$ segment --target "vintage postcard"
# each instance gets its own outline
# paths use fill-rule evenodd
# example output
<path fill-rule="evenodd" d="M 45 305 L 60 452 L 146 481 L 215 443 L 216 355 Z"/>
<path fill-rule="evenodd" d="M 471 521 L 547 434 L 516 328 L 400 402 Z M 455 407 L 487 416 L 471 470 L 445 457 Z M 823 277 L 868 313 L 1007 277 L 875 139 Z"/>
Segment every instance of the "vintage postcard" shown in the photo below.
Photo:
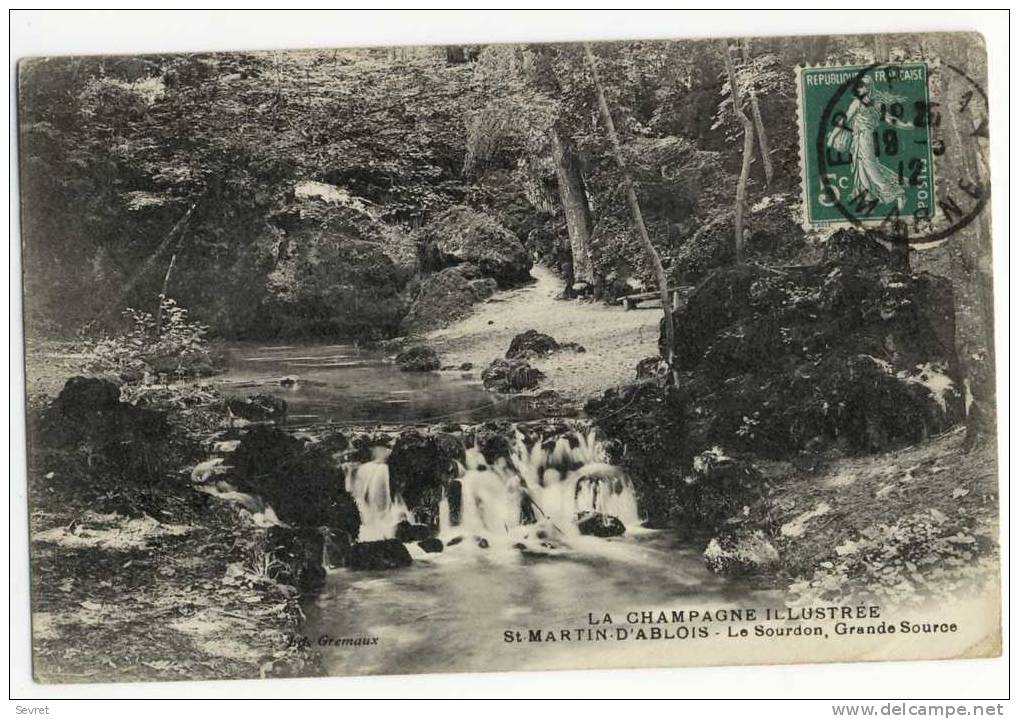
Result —
<path fill-rule="evenodd" d="M 23 58 L 18 67 L 18 121 L 26 356 L 33 670 L 38 683 L 59 683 L 996 657 L 1001 641 L 989 117 L 986 48 L 977 33 L 908 34 Z"/>

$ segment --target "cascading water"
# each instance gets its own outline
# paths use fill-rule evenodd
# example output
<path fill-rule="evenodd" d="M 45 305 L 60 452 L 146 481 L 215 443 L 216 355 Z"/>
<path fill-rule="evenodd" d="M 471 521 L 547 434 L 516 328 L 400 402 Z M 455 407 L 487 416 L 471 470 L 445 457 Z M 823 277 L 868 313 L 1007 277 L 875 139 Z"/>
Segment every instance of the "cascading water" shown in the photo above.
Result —
<path fill-rule="evenodd" d="M 576 522 L 578 517 L 591 512 L 618 518 L 626 527 L 635 528 L 641 524 L 633 487 L 620 469 L 607 463 L 604 451 L 592 432 L 586 436 L 578 433 L 572 440 L 561 437 L 550 446 L 536 443 L 529 448 L 520 434 L 510 455 L 511 467 L 502 459 L 491 465 L 477 448 L 468 449 L 461 476 L 453 480 L 451 490 L 459 489 L 459 517 L 455 517 L 449 496 L 444 496 L 440 508 L 440 537 L 470 534 L 483 537 L 489 542 L 503 540 L 516 542 L 534 538 L 542 540 L 558 535 L 576 536 L 580 534 Z"/>
<path fill-rule="evenodd" d="M 592 513 L 615 518 L 631 530 L 641 525 L 635 492 L 622 470 L 608 463 L 602 446 L 593 432 L 529 446 L 519 432 L 509 458 L 489 462 L 478 447 L 467 447 L 459 476 L 451 480 L 438 506 L 439 536 L 445 541 L 472 538 L 470 544 L 542 544 L 548 548 L 550 540 L 579 536 L 578 518 Z M 357 539 L 361 542 L 395 537 L 398 522 L 416 520 L 401 497 L 391 492 L 387 447 L 374 447 L 371 462 L 345 464 L 346 490 L 352 495 L 361 514 L 362 525 Z"/>
<path fill-rule="evenodd" d="M 390 487 L 390 477 L 389 468 L 386 463 L 390 450 L 384 447 L 374 447 L 372 451 L 373 457 L 371 461 L 359 465 L 355 463 L 345 465 L 345 489 L 354 499 L 361 516 L 361 525 L 358 536 L 358 541 L 368 541 L 392 538 L 395 534 L 396 525 L 401 521 L 406 520 L 413 522 L 413 517 L 400 497 L 392 497 Z"/>

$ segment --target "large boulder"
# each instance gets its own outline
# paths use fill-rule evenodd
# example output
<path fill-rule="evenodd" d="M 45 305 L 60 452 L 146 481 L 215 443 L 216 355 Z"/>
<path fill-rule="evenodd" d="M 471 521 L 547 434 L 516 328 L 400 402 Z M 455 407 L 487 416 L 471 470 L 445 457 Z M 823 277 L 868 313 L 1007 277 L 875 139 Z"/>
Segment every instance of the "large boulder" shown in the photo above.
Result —
<path fill-rule="evenodd" d="M 431 527 L 438 527 L 438 509 L 444 486 L 458 473 L 457 462 L 464 462 L 464 449 L 460 441 L 452 435 L 440 432 L 424 432 L 414 429 L 408 429 L 401 433 L 395 442 L 388 460 L 392 495 L 400 495 L 418 520 Z"/>
<path fill-rule="evenodd" d="M 463 206 L 455 206 L 443 212 L 424 228 L 423 237 L 424 267 L 434 269 L 465 263 L 476 265 L 484 276 L 492 278 L 503 288 L 513 287 L 530 281 L 531 258 L 519 239 L 488 214 Z"/>
<path fill-rule="evenodd" d="M 350 546 L 347 558 L 347 568 L 358 571 L 383 570 L 406 567 L 411 565 L 413 561 L 411 556 L 405 545 L 396 538 L 376 541 L 356 543 Z"/>
<path fill-rule="evenodd" d="M 259 496 L 267 504 L 272 507 L 281 521 L 296 527 L 328 527 L 342 532 L 351 537 L 356 537 L 360 526 L 360 514 L 353 499 L 344 489 L 344 477 L 326 449 L 292 436 L 273 426 L 259 425 L 249 429 L 231 458 L 231 469 L 226 478 L 240 491 Z"/>
<path fill-rule="evenodd" d="M 481 276 L 481 271 L 476 265 L 466 264 L 444 269 L 421 280 L 406 315 L 401 322 L 401 332 L 408 334 L 415 334 L 442 327 L 469 315 L 474 305 L 490 297 L 496 289 L 496 280 Z"/>
<path fill-rule="evenodd" d="M 674 525 L 688 528 L 700 520 L 687 510 L 681 496 L 684 483 L 684 467 L 689 465 L 690 458 L 684 441 L 687 419 L 681 397 L 666 384 L 656 380 L 647 380 L 609 389 L 602 396 L 590 399 L 583 410 L 610 441 L 606 445 L 612 462 L 623 467 L 634 483 L 650 526 Z"/>
<path fill-rule="evenodd" d="M 701 283 L 673 317 L 677 337 L 683 338 L 674 351 L 680 393 L 690 411 L 686 444 L 697 449 L 720 443 L 767 456 L 783 456 L 820 444 L 835 444 L 846 451 L 877 451 L 918 440 L 949 427 L 964 415 L 955 344 L 954 300 L 949 281 L 926 273 L 913 274 L 886 268 L 860 249 L 851 261 L 838 261 L 776 272 L 748 265 L 714 272 Z"/>
<path fill-rule="evenodd" d="M 506 394 L 514 394 L 537 387 L 545 375 L 539 370 L 533 367 L 526 360 L 497 358 L 487 367 L 482 371 L 481 376 L 484 387 L 488 390 Z"/>
<path fill-rule="evenodd" d="M 381 339 L 395 335 L 406 309 L 402 293 L 405 277 L 379 243 L 352 238 L 340 231 L 317 230 L 296 233 L 288 239 L 285 252 L 267 279 L 269 294 L 262 308 L 261 331 L 276 337 Z"/>
<path fill-rule="evenodd" d="M 438 355 L 434 349 L 426 346 L 413 346 L 395 356 L 395 362 L 401 371 L 408 372 L 426 372 L 438 370 L 441 365 Z"/>

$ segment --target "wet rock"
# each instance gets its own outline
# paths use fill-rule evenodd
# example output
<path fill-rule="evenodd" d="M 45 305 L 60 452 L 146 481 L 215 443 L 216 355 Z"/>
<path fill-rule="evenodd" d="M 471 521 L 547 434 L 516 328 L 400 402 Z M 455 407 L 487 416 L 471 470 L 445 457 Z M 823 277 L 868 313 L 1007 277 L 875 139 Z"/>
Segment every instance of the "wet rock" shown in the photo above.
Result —
<path fill-rule="evenodd" d="M 273 426 L 250 427 L 231 459 L 232 468 L 227 477 L 239 491 L 256 495 L 273 508 L 281 521 L 294 526 L 332 527 L 355 538 L 360 526 L 360 516 L 354 500 L 344 489 L 344 476 L 325 449 L 294 437 Z"/>
<path fill-rule="evenodd" d="M 444 550 L 444 546 L 441 540 L 435 537 L 430 537 L 417 543 L 418 547 L 427 553 L 440 553 Z"/>
<path fill-rule="evenodd" d="M 233 415 L 249 421 L 280 421 L 285 418 L 287 411 L 286 401 L 276 396 L 265 394 L 257 394 L 246 397 L 229 397 L 226 401 L 227 406 Z"/>
<path fill-rule="evenodd" d="M 272 576 L 277 582 L 292 585 L 304 593 L 313 593 L 319 590 L 324 583 L 325 575 L 323 560 L 325 544 L 321 530 L 315 527 L 296 528 L 273 526 L 266 531 L 264 546 L 266 553 L 278 569 Z"/>
<path fill-rule="evenodd" d="M 330 454 L 347 450 L 350 446 L 350 442 L 346 435 L 340 430 L 330 429 L 318 437 L 317 446 Z"/>
<path fill-rule="evenodd" d="M 347 560 L 347 568 L 354 570 L 381 570 L 406 567 L 412 564 L 412 557 L 403 543 L 396 539 L 386 539 L 377 541 L 356 543 L 351 545 Z"/>
<path fill-rule="evenodd" d="M 440 432 L 424 432 L 414 429 L 408 429 L 401 433 L 394 443 L 392 451 L 388 459 L 391 487 L 394 496 L 399 494 L 416 516 L 430 526 L 438 526 L 438 508 L 441 498 L 443 486 L 458 473 L 457 462 L 464 462 L 464 451 L 462 443 L 455 436 Z"/>
<path fill-rule="evenodd" d="M 446 544 L 446 546 L 456 546 L 464 541 L 464 536 L 457 536 L 450 539 Z"/>
<path fill-rule="evenodd" d="M 434 349 L 422 345 L 409 348 L 396 356 L 395 362 L 401 371 L 408 372 L 426 372 L 438 370 L 440 367 L 440 361 L 438 356 Z"/>
<path fill-rule="evenodd" d="M 482 549 L 487 549 L 490 545 L 486 538 L 482 537 L 474 536 L 475 545 Z"/>
<path fill-rule="evenodd" d="M 464 362 L 459 365 L 459 369 L 462 371 L 469 371 L 473 369 L 473 363 L 469 362 Z"/>
<path fill-rule="evenodd" d="M 512 449 L 513 425 L 508 422 L 492 421 L 469 429 L 464 435 L 464 444 L 480 451 L 488 463 L 493 464 L 497 463 L 500 458 L 509 461 Z"/>
<path fill-rule="evenodd" d="M 541 371 L 533 367 L 526 360 L 498 358 L 482 371 L 481 376 L 484 387 L 488 390 L 506 394 L 513 394 L 536 387 L 545 376 Z"/>
<path fill-rule="evenodd" d="M 712 571 L 720 574 L 739 575 L 755 574 L 773 567 L 779 562 L 779 553 L 760 530 L 734 533 L 712 539 L 703 553 L 705 564 Z"/>
<path fill-rule="evenodd" d="M 429 538 L 432 533 L 431 528 L 427 525 L 412 523 L 406 520 L 403 520 L 397 524 L 395 531 L 395 538 L 404 543 L 420 542 Z"/>
<path fill-rule="evenodd" d="M 625 526 L 617 517 L 597 512 L 581 512 L 576 518 L 577 527 L 581 534 L 598 537 L 611 537 L 620 536 L 625 533 Z"/>
<path fill-rule="evenodd" d="M 424 267 L 433 270 L 457 264 L 469 263 L 478 266 L 483 276 L 494 279 L 502 288 L 513 287 L 530 281 L 531 257 L 517 237 L 488 214 L 463 206 L 456 206 L 449 209 L 439 215 L 422 230 Z"/>
<path fill-rule="evenodd" d="M 281 378 L 279 381 L 280 386 L 287 388 L 292 388 L 297 386 L 300 381 L 298 377 L 293 375 L 289 375 Z"/>
<path fill-rule="evenodd" d="M 352 543 L 352 538 L 344 532 L 326 527 L 320 528 L 322 534 L 324 543 L 324 561 L 328 568 L 344 567 L 347 563 Z"/>
<path fill-rule="evenodd" d="M 362 432 L 350 437 L 350 450 L 346 458 L 349 461 L 361 463 L 368 462 L 378 458 L 379 451 L 383 449 L 387 457 L 395 439 L 392 435 L 381 432 Z"/>

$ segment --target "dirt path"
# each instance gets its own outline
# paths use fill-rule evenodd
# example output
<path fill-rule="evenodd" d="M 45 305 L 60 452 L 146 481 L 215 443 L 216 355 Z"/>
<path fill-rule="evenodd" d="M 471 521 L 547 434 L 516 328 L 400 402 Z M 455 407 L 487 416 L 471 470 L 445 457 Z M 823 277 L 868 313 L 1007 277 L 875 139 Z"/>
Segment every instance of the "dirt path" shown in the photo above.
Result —
<path fill-rule="evenodd" d="M 428 333 L 425 340 L 440 353 L 444 364 L 473 363 L 478 371 L 496 358 L 504 355 L 514 335 L 531 328 L 550 335 L 560 342 L 576 342 L 587 348 L 585 353 L 562 352 L 532 363 L 549 376 L 542 387 L 555 389 L 573 401 L 580 402 L 610 386 L 632 380 L 638 360 L 657 354 L 660 312 L 657 308 L 630 311 L 596 302 L 555 299 L 562 290 L 562 283 L 550 270 L 536 265 L 531 271 L 537 282 L 525 287 L 498 293 L 477 308 L 472 315 L 448 327 Z"/>

